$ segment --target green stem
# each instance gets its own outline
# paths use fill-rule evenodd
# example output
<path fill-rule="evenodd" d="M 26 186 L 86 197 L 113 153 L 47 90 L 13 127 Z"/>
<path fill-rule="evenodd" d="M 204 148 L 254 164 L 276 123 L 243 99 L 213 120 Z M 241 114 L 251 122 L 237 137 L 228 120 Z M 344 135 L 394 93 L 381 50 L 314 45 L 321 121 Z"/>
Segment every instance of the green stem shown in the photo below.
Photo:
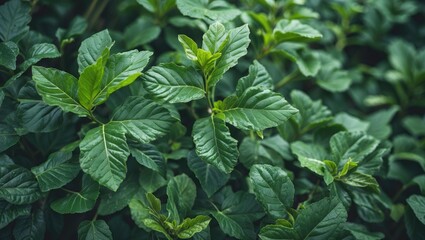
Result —
<path fill-rule="evenodd" d="M 275 88 L 276 90 L 281 88 L 285 85 L 294 80 L 300 76 L 300 73 L 298 69 L 296 69 L 288 75 L 286 76 L 275 85 Z"/>
<path fill-rule="evenodd" d="M 96 118 L 93 113 L 93 112 L 88 110 L 89 114 L 89 118 L 93 121 L 101 125 L 105 124 L 103 123 Z"/>

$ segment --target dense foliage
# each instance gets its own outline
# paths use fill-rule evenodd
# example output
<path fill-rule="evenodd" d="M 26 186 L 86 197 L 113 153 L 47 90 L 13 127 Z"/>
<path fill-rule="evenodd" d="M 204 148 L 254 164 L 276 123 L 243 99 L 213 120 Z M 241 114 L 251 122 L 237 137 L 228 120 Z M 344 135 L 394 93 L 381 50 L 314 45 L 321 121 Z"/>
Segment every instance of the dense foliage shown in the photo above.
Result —
<path fill-rule="evenodd" d="M 233 1 L 215 0 L 145 0 L 99 1 L 7 0 L 0 4 L 0 239 L 259 239 L 266 240 L 289 239 L 425 239 L 425 45 L 425 2 L 417 0 L 250 0 Z"/>

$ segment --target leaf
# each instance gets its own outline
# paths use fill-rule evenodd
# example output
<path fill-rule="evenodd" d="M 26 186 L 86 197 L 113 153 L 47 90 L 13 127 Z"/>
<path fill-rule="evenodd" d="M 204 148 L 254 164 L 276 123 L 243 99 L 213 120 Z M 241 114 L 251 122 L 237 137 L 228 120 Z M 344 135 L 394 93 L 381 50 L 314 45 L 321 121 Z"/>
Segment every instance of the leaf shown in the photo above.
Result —
<path fill-rule="evenodd" d="M 98 197 L 99 193 L 99 184 L 94 181 L 87 175 L 83 175 L 82 183 L 82 187 L 80 192 L 68 191 L 69 193 L 64 197 L 56 200 L 51 203 L 51 208 L 55 211 L 62 214 L 81 213 L 91 210 L 94 206 Z"/>
<path fill-rule="evenodd" d="M 141 170 L 140 168 L 139 184 L 143 189 L 144 191 L 149 192 L 154 192 L 160 188 L 166 185 L 167 185 L 168 181 L 162 175 L 157 172 L 147 168 L 142 168 Z"/>
<path fill-rule="evenodd" d="M 407 235 L 409 236 L 409 239 L 423 239 L 425 236 L 425 230 L 422 223 L 418 220 L 414 213 L 410 208 L 406 208 L 404 216 L 404 220 L 407 231 Z"/>
<path fill-rule="evenodd" d="M 276 218 L 282 218 L 285 216 L 286 210 L 292 207 L 294 199 L 294 192 L 295 194 L 294 186 L 290 179 L 285 171 L 280 168 L 265 164 L 257 164 L 252 166 L 250 170 L 249 177 L 253 185 L 254 192 L 258 201 L 262 204 L 264 209 L 272 216 Z"/>
<path fill-rule="evenodd" d="M 213 54 L 220 52 L 227 43 L 228 39 L 228 35 L 224 26 L 220 22 L 216 22 L 212 24 L 211 24 L 208 29 L 203 36 L 203 39 L 202 48 L 207 51 Z"/>
<path fill-rule="evenodd" d="M 3 66 L 11 70 L 15 70 L 16 68 L 16 60 L 19 53 L 19 49 L 17 45 L 13 42 L 1 42 L 0 45 L 0 66 Z"/>
<path fill-rule="evenodd" d="M 3 199 L 10 203 L 19 205 L 32 203 L 36 201 L 41 198 L 41 193 L 37 182 L 33 174 L 27 169 L 14 164 L 7 165 L 0 165 L 0 199 Z"/>
<path fill-rule="evenodd" d="M 10 126 L 6 124 L 0 123 L 0 152 L 2 152 L 13 146 L 18 142 L 20 137 L 18 135 L 14 129 Z"/>
<path fill-rule="evenodd" d="M 163 64 L 154 67 L 147 71 L 144 77 L 144 86 L 148 91 L 164 101 L 172 103 L 187 102 L 199 99 L 204 98 L 206 93 L 204 89 L 203 78 L 195 69 L 191 67 L 179 66 L 172 63 L 167 64 Z"/>
<path fill-rule="evenodd" d="M 80 170 L 78 163 L 73 162 L 69 161 L 72 156 L 72 152 L 60 151 L 50 154 L 47 160 L 43 163 L 31 169 L 32 172 L 35 176 L 42 192 L 47 192 L 53 189 L 59 188 L 65 185 L 74 179 L 78 174 Z"/>
<path fill-rule="evenodd" d="M 322 52 L 318 55 L 320 56 L 320 61 L 323 63 L 316 77 L 317 79 L 317 84 L 322 88 L 328 91 L 333 92 L 341 92 L 345 91 L 350 87 L 352 80 L 347 71 L 341 70 L 342 66 L 341 62 L 335 59 L 335 58 L 328 54 Z"/>
<path fill-rule="evenodd" d="M 422 116 L 422 118 L 414 116 L 410 116 L 403 119 L 403 125 L 412 135 L 417 136 L 421 136 L 425 135 L 425 120 Z"/>
<path fill-rule="evenodd" d="M 116 192 L 108 191 L 105 192 L 100 195 L 100 203 L 96 212 L 100 215 L 109 215 L 121 210 L 127 206 L 132 198 L 136 194 L 139 189 L 138 180 L 136 176 L 130 175 L 124 181 L 120 186 Z"/>
<path fill-rule="evenodd" d="M 60 52 L 58 50 L 54 44 L 48 43 L 39 43 L 32 46 L 31 47 L 28 52 L 29 52 L 25 61 L 21 64 L 19 68 L 21 71 L 25 71 L 32 65 L 37 63 L 41 60 L 47 58 L 56 58 L 61 56 Z"/>
<path fill-rule="evenodd" d="M 136 145 L 130 145 L 130 151 L 131 155 L 135 158 L 138 163 L 161 174 L 161 176 L 165 176 L 166 170 L 166 163 L 164 157 L 163 157 L 161 152 L 153 145 L 149 144 L 140 144 Z"/>
<path fill-rule="evenodd" d="M 0 200 L 0 229 L 2 229 L 8 225 L 10 223 L 19 217 L 30 215 L 31 209 L 31 205 L 14 205 L 2 200 Z"/>
<path fill-rule="evenodd" d="M 412 209 L 415 215 L 422 224 L 425 224 L 425 197 L 418 195 L 411 195 L 406 201 Z"/>
<path fill-rule="evenodd" d="M 11 0 L 0 6 L 0 39 L 5 42 L 9 41 L 18 42 L 29 30 L 28 24 L 31 20 L 31 16 L 30 14 L 31 8 L 28 4 L 23 2 L 19 0 Z"/>
<path fill-rule="evenodd" d="M 351 191 L 353 201 L 356 205 L 357 214 L 365 221 L 371 223 L 378 223 L 384 221 L 385 217 L 385 209 L 382 204 L 382 202 L 377 194 L 373 194 L 366 192 L 365 193 L 358 191 Z"/>
<path fill-rule="evenodd" d="M 327 107 L 322 104 L 321 100 L 314 101 L 306 94 L 302 92 L 297 90 L 293 90 L 290 95 L 291 95 L 292 104 L 295 108 L 299 110 L 297 114 L 295 114 L 293 118 L 295 119 L 299 126 L 301 134 L 318 127 L 322 126 L 326 124 L 332 120 L 332 116 L 331 112 Z"/>
<path fill-rule="evenodd" d="M 239 147 L 240 157 L 239 155 L 239 160 L 246 168 L 250 169 L 252 165 L 262 163 L 273 163 L 273 158 L 263 145 L 261 144 L 262 142 L 256 139 L 254 140 L 249 137 L 247 137 L 242 140 L 242 142 Z"/>
<path fill-rule="evenodd" d="M 363 225 L 352 223 L 348 223 L 348 221 L 345 225 L 346 230 L 350 232 L 355 238 L 355 239 L 362 240 L 379 240 L 384 239 L 385 235 L 380 232 L 369 232 L 366 227 L 363 226 Z"/>
<path fill-rule="evenodd" d="M 52 106 L 59 106 L 63 110 L 67 112 L 72 112 L 79 115 L 86 115 L 89 113 L 79 104 L 77 94 L 78 90 L 77 79 L 73 76 L 65 72 L 57 70 L 57 69 L 34 66 L 32 70 L 33 75 L 32 78 L 35 82 L 38 93 L 42 96 L 44 102 Z"/>
<path fill-rule="evenodd" d="M 325 198 L 321 200 L 310 205 L 306 208 L 300 211 L 295 223 L 294 228 L 297 232 L 301 239 L 335 239 L 335 235 L 343 229 L 343 224 L 347 219 L 347 213 L 342 203 L 335 199 Z"/>
<path fill-rule="evenodd" d="M 164 226 L 157 222 L 157 220 L 150 219 L 148 218 L 149 219 L 144 219 L 143 222 L 147 227 L 153 230 L 164 234 L 164 235 L 167 239 L 168 240 L 172 240 L 173 238 L 169 235 L 167 231 L 164 227 Z"/>
<path fill-rule="evenodd" d="M 108 224 L 103 220 L 99 220 L 87 221 L 88 220 L 81 222 L 78 228 L 78 240 L 112 240 L 112 233 L 109 228 Z"/>
<path fill-rule="evenodd" d="M 113 126 L 121 125 L 122 131 L 123 132 L 132 139 L 134 139 L 141 143 L 147 143 L 156 139 L 166 134 L 176 120 L 171 115 L 168 109 L 163 107 L 151 100 L 145 99 L 141 97 L 128 97 L 126 102 L 115 110 L 112 123 Z"/>
<path fill-rule="evenodd" d="M 149 59 L 153 52 L 145 51 L 141 51 L 133 50 L 128 52 L 118 53 L 113 55 L 109 57 L 108 61 L 105 67 L 105 71 L 102 79 L 101 88 L 95 99 L 94 104 L 98 105 L 104 102 L 108 99 L 109 95 L 118 90 L 132 83 L 140 76 L 142 71 L 148 63 Z"/>
<path fill-rule="evenodd" d="M 34 82 L 28 82 L 25 86 L 21 88 L 18 95 L 18 99 L 20 103 L 17 108 L 16 112 L 16 116 L 18 121 L 24 128 L 30 132 L 51 132 L 58 129 L 63 123 L 64 119 L 64 112 L 60 108 L 47 105 L 42 101 L 35 88 Z"/>
<path fill-rule="evenodd" d="M 107 29 L 99 32 L 86 39 L 82 42 L 80 47 L 78 50 L 78 56 L 77 60 L 78 64 L 78 72 L 81 74 L 86 67 L 95 63 L 102 54 L 105 48 L 110 48 L 113 44 L 112 40 Z"/>
<path fill-rule="evenodd" d="M 348 185 L 355 187 L 366 188 L 368 188 L 377 193 L 379 193 L 379 185 L 375 178 L 373 176 L 366 174 L 358 172 L 353 172 L 340 179 L 342 180 L 341 181 Z"/>
<path fill-rule="evenodd" d="M 361 132 L 366 132 L 367 129 L 370 128 L 370 123 L 365 121 L 363 121 L 353 116 L 343 112 L 341 112 L 336 115 L 334 119 L 334 122 L 342 125 L 348 130 L 346 131 L 354 132 L 363 131 Z"/>
<path fill-rule="evenodd" d="M 243 26 L 229 30 L 228 33 L 228 41 L 220 52 L 221 52 L 221 57 L 217 60 L 216 65 L 214 69 L 207 80 L 207 86 L 215 86 L 217 83 L 228 70 L 237 64 L 239 58 L 247 54 L 247 49 L 250 42 L 249 36 L 250 32 L 247 24 Z"/>
<path fill-rule="evenodd" d="M 101 84 L 104 73 L 104 68 L 110 54 L 110 50 L 107 46 L 103 51 L 100 57 L 96 61 L 96 62 L 86 67 L 81 73 L 78 82 L 78 95 L 79 101 L 86 109 L 91 110 L 94 105 L 94 102 L 99 93 L 101 89 Z"/>
<path fill-rule="evenodd" d="M 317 52 L 307 48 L 304 44 L 288 42 L 284 42 L 275 47 L 271 52 L 273 53 L 277 53 L 287 58 L 296 64 L 300 72 L 305 76 L 309 77 L 309 76 L 313 77 L 316 76 L 322 65 L 319 56 Z"/>
<path fill-rule="evenodd" d="M 251 130 L 260 131 L 268 128 L 277 126 L 299 111 L 292 107 L 280 94 L 257 87 L 250 87 L 240 96 L 236 97 L 232 96 L 225 99 L 223 103 L 223 108 L 222 112 L 224 113 L 226 122 L 227 122 L 242 130 Z"/>
<path fill-rule="evenodd" d="M 322 38 L 322 34 L 310 26 L 302 23 L 298 20 L 293 20 L 281 19 L 276 25 L 275 29 L 273 30 L 273 34 L 274 38 L 278 43 L 291 41 L 292 42 L 305 42 L 316 41 Z"/>
<path fill-rule="evenodd" d="M 16 240 L 25 239 L 44 239 L 45 235 L 46 227 L 45 216 L 43 211 L 39 209 L 38 209 L 30 215 L 22 218 L 19 218 L 16 222 L 13 230 L 13 234 Z"/>
<path fill-rule="evenodd" d="M 217 168 L 213 165 L 201 160 L 196 154 L 196 153 L 192 151 L 187 155 L 188 166 L 192 172 L 194 172 L 195 176 L 199 181 L 203 190 L 207 193 L 208 197 L 210 197 L 222 187 L 226 184 L 230 177 L 229 175 L 224 173 Z"/>
<path fill-rule="evenodd" d="M 392 66 L 394 68 L 402 74 L 403 80 L 408 81 L 412 81 L 414 78 L 414 74 L 412 66 L 414 66 L 414 60 L 417 52 L 412 45 L 402 40 L 396 40 L 390 43 L 388 48 L 389 54 L 389 59 Z"/>
<path fill-rule="evenodd" d="M 197 119 L 193 127 L 192 137 L 196 147 L 196 153 L 201 159 L 216 167 L 223 172 L 230 173 L 236 164 L 238 156 L 237 141 L 231 137 L 230 132 L 224 121 L 217 117 L 212 116 L 207 118 Z"/>
<path fill-rule="evenodd" d="M 158 1 L 154 0 L 138 0 L 136 1 L 149 11 L 157 14 L 160 16 L 162 16 L 175 7 L 175 0 L 162 0 Z"/>
<path fill-rule="evenodd" d="M 230 21 L 237 17 L 241 12 L 233 6 L 227 3 L 226 1 L 218 0 L 211 2 L 203 0 L 176 0 L 177 7 L 181 13 L 185 16 L 189 16 L 193 18 L 196 18 L 208 20 L 208 19 L 225 22 Z"/>
<path fill-rule="evenodd" d="M 150 19 L 145 17 L 139 18 L 131 24 L 126 27 L 124 31 L 124 39 L 127 49 L 133 49 L 140 46 L 144 45 L 158 38 L 161 32 L 161 28 L 157 25 Z M 138 32 L 140 34 L 134 34 Z"/>
<path fill-rule="evenodd" d="M 219 211 L 212 212 L 213 217 L 216 219 L 222 231 L 228 235 L 240 239 L 255 239 L 255 234 L 254 229 L 253 222 L 263 217 L 264 213 L 261 208 L 261 207 L 255 200 L 254 196 L 251 194 L 243 192 L 236 192 L 224 197 L 221 207 Z"/>
<path fill-rule="evenodd" d="M 179 224 L 187 214 L 192 208 L 196 197 L 196 186 L 192 180 L 186 174 L 182 174 L 172 178 L 169 182 L 167 186 L 167 193 L 168 199 L 166 208 L 170 215 L 172 220 L 174 220 Z"/>
<path fill-rule="evenodd" d="M 300 141 L 291 144 L 291 150 L 298 158 L 300 162 L 302 167 L 305 167 L 319 175 L 324 176 L 325 174 L 324 169 L 326 168 L 326 164 L 322 161 L 327 159 L 327 153 L 323 147 L 319 145 L 313 144 L 307 144 Z"/>
<path fill-rule="evenodd" d="M 148 232 L 148 228 L 144 225 L 143 220 L 150 218 L 150 210 L 139 200 L 135 198 L 134 198 L 132 199 L 131 199 L 128 206 L 129 206 L 131 214 L 131 217 L 134 222 L 138 227 L 143 229 Z"/>
<path fill-rule="evenodd" d="M 188 59 L 193 61 L 197 61 L 197 57 L 198 47 L 196 43 L 189 37 L 183 34 L 179 34 L 181 35 L 178 35 L 178 40 L 181 44 Z"/>
<path fill-rule="evenodd" d="M 121 183 L 124 179 L 127 171 L 126 162 L 129 155 L 129 151 L 125 136 L 125 130 L 122 125 L 110 123 L 90 130 L 80 143 L 80 165 L 83 171 L 91 176 L 96 181 L 114 191 L 116 191 Z"/>
<path fill-rule="evenodd" d="M 80 16 L 75 16 L 69 25 L 70 26 L 66 29 L 59 28 L 54 35 L 58 38 L 59 42 L 62 42 L 63 40 L 73 38 L 71 37 L 77 36 L 83 34 L 86 30 L 88 26 L 87 20 L 84 18 Z"/>
<path fill-rule="evenodd" d="M 239 79 L 236 88 L 236 95 L 241 96 L 249 87 L 253 87 L 257 86 L 263 89 L 266 89 L 273 90 L 274 87 L 272 78 L 271 77 L 263 65 L 256 60 L 255 59 L 253 63 L 249 68 L 249 74 L 246 76 Z"/>
<path fill-rule="evenodd" d="M 178 227 L 179 231 L 177 235 L 179 239 L 188 239 L 192 237 L 197 233 L 198 233 L 204 230 L 208 225 L 211 220 L 211 218 L 206 216 L 200 215 L 192 219 L 189 218 L 184 220 Z"/>

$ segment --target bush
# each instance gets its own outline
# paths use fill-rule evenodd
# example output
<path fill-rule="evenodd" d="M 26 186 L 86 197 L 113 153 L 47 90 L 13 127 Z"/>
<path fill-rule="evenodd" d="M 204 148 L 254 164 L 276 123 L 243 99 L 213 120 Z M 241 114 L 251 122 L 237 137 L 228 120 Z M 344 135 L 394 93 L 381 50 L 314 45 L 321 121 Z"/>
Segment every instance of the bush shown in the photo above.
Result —
<path fill-rule="evenodd" d="M 425 48 L 423 44 L 425 37 L 425 4 L 421 1 L 376 0 L 372 1 L 247 0 L 237 1 L 210 0 L 36 1 L 8 0 L 0 8 L 0 239 L 156 239 L 391 239 L 425 239 Z"/>

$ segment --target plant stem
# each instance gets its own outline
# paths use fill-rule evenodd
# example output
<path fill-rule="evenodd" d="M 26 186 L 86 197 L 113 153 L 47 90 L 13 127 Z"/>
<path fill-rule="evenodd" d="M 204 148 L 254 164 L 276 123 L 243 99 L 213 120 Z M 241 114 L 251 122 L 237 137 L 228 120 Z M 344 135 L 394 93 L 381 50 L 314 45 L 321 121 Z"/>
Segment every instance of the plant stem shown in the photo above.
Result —
<path fill-rule="evenodd" d="M 300 73 L 298 69 L 296 69 L 288 75 L 286 76 L 275 85 L 275 88 L 276 90 L 281 88 L 288 83 L 294 80 L 300 76 Z"/>

